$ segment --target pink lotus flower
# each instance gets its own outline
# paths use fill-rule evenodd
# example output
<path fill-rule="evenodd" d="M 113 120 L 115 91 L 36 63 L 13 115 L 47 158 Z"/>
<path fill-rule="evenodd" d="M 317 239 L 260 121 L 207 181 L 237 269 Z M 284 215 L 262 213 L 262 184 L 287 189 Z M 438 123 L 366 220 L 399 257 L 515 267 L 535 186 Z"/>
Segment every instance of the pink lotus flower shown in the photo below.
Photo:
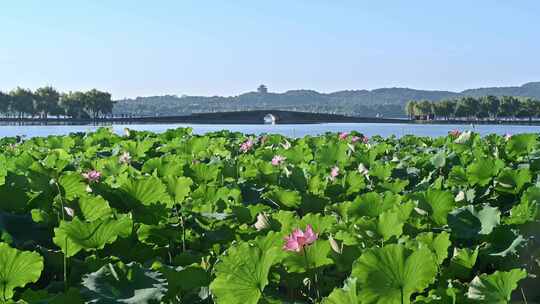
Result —
<path fill-rule="evenodd" d="M 330 174 L 330 178 L 331 180 L 335 180 L 335 179 L 339 174 L 339 168 L 336 166 L 334 166 L 331 170 Z"/>
<path fill-rule="evenodd" d="M 100 178 L 101 178 L 101 174 L 100 172 L 95 170 L 92 170 L 85 173 L 82 173 L 82 176 L 89 182 L 99 182 Z"/>
<path fill-rule="evenodd" d="M 275 155 L 272 159 L 271 164 L 274 166 L 278 166 L 282 164 L 286 159 L 286 157 L 279 155 Z"/>
<path fill-rule="evenodd" d="M 356 136 L 352 136 L 351 138 L 351 142 L 354 143 L 355 143 L 361 139 L 361 137 Z"/>
<path fill-rule="evenodd" d="M 462 132 L 456 129 L 453 130 L 448 133 L 453 137 L 458 137 L 460 136 Z"/>
<path fill-rule="evenodd" d="M 241 152 L 244 153 L 248 152 L 253 146 L 254 144 L 253 140 L 249 139 L 247 140 L 241 144 L 240 149 Z"/>
<path fill-rule="evenodd" d="M 299 228 L 294 230 L 289 236 L 285 237 L 285 243 L 282 249 L 286 251 L 296 252 L 300 252 L 304 247 L 313 243 L 318 239 L 318 234 L 314 232 L 312 226 L 308 224 L 305 231 L 303 231 Z"/>
<path fill-rule="evenodd" d="M 340 132 L 338 136 L 340 140 L 345 140 L 349 135 L 349 133 L 347 132 Z"/>
<path fill-rule="evenodd" d="M 369 137 L 368 137 L 364 135 L 362 137 L 362 141 L 365 145 L 366 144 L 369 142 Z"/>

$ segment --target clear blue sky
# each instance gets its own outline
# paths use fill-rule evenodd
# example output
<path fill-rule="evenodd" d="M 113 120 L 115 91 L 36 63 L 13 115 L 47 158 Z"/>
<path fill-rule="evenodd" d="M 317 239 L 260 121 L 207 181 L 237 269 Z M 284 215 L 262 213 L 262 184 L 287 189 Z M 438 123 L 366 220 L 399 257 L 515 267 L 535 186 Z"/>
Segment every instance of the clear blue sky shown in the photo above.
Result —
<path fill-rule="evenodd" d="M 298 88 L 313 89 L 325 92 L 347 89 L 368 89 L 382 87 L 406 87 L 457 90 L 481 86 L 516 85 L 540 79 L 540 0 L 505 1 L 501 0 L 401 1 L 290 0 L 286 1 L 230 0 L 211 1 L 63 0 L 48 0 L 0 1 L 0 91 L 19 86 L 33 88 L 51 84 L 60 90 L 97 88 L 110 91 L 115 98 L 169 94 L 210 95 L 234 95 L 254 89 L 262 82 L 275 92 Z"/>

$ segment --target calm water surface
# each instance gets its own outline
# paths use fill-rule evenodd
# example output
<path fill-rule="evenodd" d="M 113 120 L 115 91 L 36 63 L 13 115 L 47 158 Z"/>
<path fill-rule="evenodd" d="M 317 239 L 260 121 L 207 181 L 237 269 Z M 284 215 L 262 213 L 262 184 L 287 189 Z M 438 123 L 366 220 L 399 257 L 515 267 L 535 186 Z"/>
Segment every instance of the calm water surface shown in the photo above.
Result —
<path fill-rule="evenodd" d="M 385 137 L 395 135 L 399 137 L 409 134 L 424 136 L 445 136 L 450 130 L 457 129 L 462 131 L 471 130 L 486 135 L 492 133 L 496 134 L 540 133 L 540 126 L 494 125 L 438 125 L 434 124 L 426 125 L 404 124 L 354 123 L 333 123 L 328 124 L 288 125 L 214 125 L 192 124 L 155 124 L 111 125 L 114 131 L 121 134 L 126 127 L 136 130 L 144 130 L 156 132 L 162 132 L 168 129 L 182 127 L 192 127 L 195 133 L 200 134 L 226 129 L 250 134 L 273 133 L 281 134 L 292 137 L 297 137 L 322 134 L 326 132 L 339 132 L 355 130 L 369 136 L 378 135 Z M 0 126 L 0 137 L 21 136 L 32 137 L 54 135 L 63 135 L 75 132 L 90 132 L 96 130 L 100 126 Z"/>

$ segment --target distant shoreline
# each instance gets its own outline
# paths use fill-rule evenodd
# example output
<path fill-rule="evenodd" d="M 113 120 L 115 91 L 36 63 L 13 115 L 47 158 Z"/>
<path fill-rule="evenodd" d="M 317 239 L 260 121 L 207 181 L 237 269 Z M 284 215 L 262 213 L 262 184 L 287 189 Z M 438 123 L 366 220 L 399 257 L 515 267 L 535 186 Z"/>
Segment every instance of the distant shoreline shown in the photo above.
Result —
<path fill-rule="evenodd" d="M 265 117 L 270 114 L 274 117 L 276 124 L 313 124 L 336 123 L 374 123 L 397 124 L 426 124 L 463 125 L 467 124 L 478 125 L 540 125 L 540 120 L 458 120 L 454 119 L 450 120 L 412 120 L 404 118 L 393 118 L 359 117 L 334 114 L 317 113 L 271 110 L 266 111 L 262 110 L 255 111 L 218 112 L 214 113 L 199 113 L 183 116 L 130 117 L 110 117 L 95 119 L 51 118 L 24 118 L 20 119 L 16 118 L 0 118 L 0 125 L 78 125 L 143 124 L 179 124 L 183 123 L 188 124 L 229 125 L 244 125 L 265 124 Z"/>

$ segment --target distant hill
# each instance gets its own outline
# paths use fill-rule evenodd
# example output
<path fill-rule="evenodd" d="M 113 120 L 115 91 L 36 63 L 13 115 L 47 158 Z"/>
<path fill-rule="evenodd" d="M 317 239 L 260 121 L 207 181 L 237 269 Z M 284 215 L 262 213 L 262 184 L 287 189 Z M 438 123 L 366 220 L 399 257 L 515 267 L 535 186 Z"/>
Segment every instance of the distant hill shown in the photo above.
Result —
<path fill-rule="evenodd" d="M 472 89 L 466 90 L 460 93 L 464 95 L 476 97 L 488 95 L 503 96 L 516 96 L 531 97 L 540 98 L 540 82 L 531 82 L 517 87 L 492 87 Z"/>
<path fill-rule="evenodd" d="M 293 90 L 282 93 L 262 92 L 249 92 L 236 96 L 225 97 L 217 96 L 210 97 L 198 96 L 180 96 L 173 95 L 142 97 L 131 99 L 118 100 L 114 108 L 114 114 L 129 114 L 141 116 L 188 115 L 194 113 L 274 109 L 343 114 L 369 117 L 381 114 L 387 117 L 405 117 L 404 106 L 408 100 L 428 100 L 435 101 L 466 96 L 471 96 L 475 97 L 489 95 L 503 96 L 504 95 L 540 98 L 540 82 L 531 82 L 518 87 L 499 87 L 470 89 L 460 92 L 429 90 L 419 90 L 407 88 L 385 88 L 370 90 L 348 90 L 329 93 L 322 93 L 312 90 Z"/>

